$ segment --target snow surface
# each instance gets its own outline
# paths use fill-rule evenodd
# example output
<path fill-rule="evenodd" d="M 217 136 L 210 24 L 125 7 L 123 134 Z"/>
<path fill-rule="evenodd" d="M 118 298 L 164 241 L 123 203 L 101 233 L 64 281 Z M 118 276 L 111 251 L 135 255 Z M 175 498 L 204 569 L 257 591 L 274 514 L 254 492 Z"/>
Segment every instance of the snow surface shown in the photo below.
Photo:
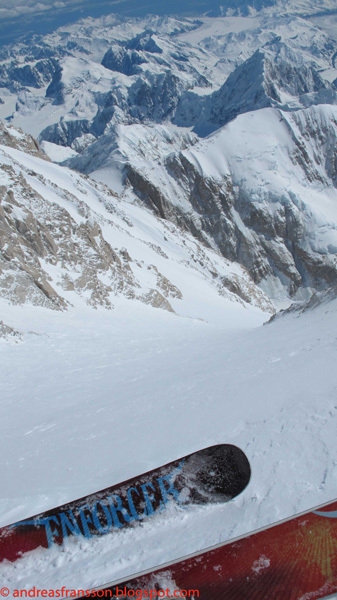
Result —
<path fill-rule="evenodd" d="M 43 141 L 41 144 L 42 149 L 53 162 L 60 163 L 76 155 L 76 151 L 75 151 L 68 147 L 59 146 L 50 142 Z"/>
<path fill-rule="evenodd" d="M 252 480 L 245 492 L 228 504 L 187 510 L 171 507 L 168 514 L 157 516 L 138 527 L 113 533 L 91 542 L 73 539 L 64 547 L 25 555 L 17 564 L 0 564 L 0 585 L 11 587 L 49 586 L 94 587 L 107 580 L 117 579 L 231 538 L 335 498 L 337 453 L 335 441 L 337 418 L 335 363 L 337 346 L 336 326 L 337 300 L 302 314 L 289 314 L 263 326 L 255 314 L 229 306 L 227 314 L 215 308 L 209 321 L 183 318 L 134 302 L 121 299 L 114 311 L 76 309 L 64 314 L 53 313 L 41 308 L 13 307 L 1 302 L 1 315 L 5 322 L 24 332 L 23 343 L 2 343 L 1 453 L 4 458 L 1 471 L 3 497 L 1 501 L 2 525 L 108 486 L 208 445 L 224 442 L 234 443 L 246 451 L 252 466 Z M 200 297 L 200 316 L 205 310 L 204 299 Z"/>

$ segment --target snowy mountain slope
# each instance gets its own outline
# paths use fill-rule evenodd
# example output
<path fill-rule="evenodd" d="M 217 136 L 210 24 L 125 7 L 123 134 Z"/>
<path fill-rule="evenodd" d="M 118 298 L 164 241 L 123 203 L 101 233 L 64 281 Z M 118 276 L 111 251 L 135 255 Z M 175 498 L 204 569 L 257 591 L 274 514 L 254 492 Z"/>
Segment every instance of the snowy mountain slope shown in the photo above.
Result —
<path fill-rule="evenodd" d="M 186 233 L 129 203 L 121 204 L 118 198 L 108 189 L 66 169 L 11 147 L 15 144 L 27 147 L 27 138 L 11 129 L 2 130 L 9 145 L 0 147 L 2 180 L 1 227 L 1 272 L 0 295 L 15 303 L 29 302 L 59 310 L 78 303 L 78 295 L 91 306 L 113 307 L 115 297 L 119 295 L 139 300 L 174 312 L 172 304 L 177 302 L 176 309 L 189 310 L 188 304 L 184 306 L 184 294 L 190 295 L 194 277 L 204 280 L 205 288 L 211 287 L 215 296 L 220 295 L 243 303 L 242 297 L 266 310 L 273 310 L 270 301 L 253 283 L 247 273 L 237 264 L 230 263 L 214 252 L 204 247 Z M 193 276 L 188 282 L 188 272 Z"/>
<path fill-rule="evenodd" d="M 261 45 L 261 36 L 252 36 L 256 45 L 259 40 L 259 46 L 256 51 L 232 71 L 220 89 L 205 97 L 201 97 L 194 93 L 182 95 L 175 114 L 174 122 L 179 125 L 193 125 L 196 132 L 204 135 L 209 127 L 209 132 L 233 120 L 237 115 L 270 106 L 291 110 L 314 104 L 335 104 L 337 99 L 335 86 L 321 77 L 320 72 L 327 71 L 332 59 L 333 44 L 327 39 L 324 45 L 320 41 L 322 48 L 305 48 L 292 40 L 283 41 L 283 36 L 277 34 L 278 27 L 273 37 Z M 227 43 L 223 54 L 227 54 Z"/>
<path fill-rule="evenodd" d="M 268 295 L 276 300 L 286 296 L 302 298 L 336 280 L 336 198 L 335 180 L 336 106 L 319 106 L 293 112 L 276 110 L 269 108 L 244 114 L 205 140 L 197 142 L 187 150 L 170 154 L 158 160 L 156 170 L 146 163 L 145 156 L 141 165 L 127 165 L 127 178 L 140 198 L 165 218 L 182 219 L 195 236 L 216 247 L 229 259 L 240 262 Z"/>
<path fill-rule="evenodd" d="M 308 297 L 317 289 L 329 286 L 334 279 L 336 266 L 335 203 L 336 79 L 335 59 L 337 44 L 332 37 L 303 18 L 263 14 L 245 19 L 214 19 L 216 35 L 211 35 L 210 19 L 151 18 L 124 21 L 113 16 L 96 21 L 83 21 L 20 49 L 20 59 L 10 47 L 4 65 L 4 112 L 16 94 L 18 99 L 11 120 L 36 135 L 51 158 L 106 184 L 122 197 L 150 208 L 156 215 L 184 228 L 204 244 L 241 265 L 275 303 Z M 48 84 L 37 83 L 34 89 L 29 69 L 41 68 L 41 57 L 55 65 Z M 14 55 L 28 79 L 23 87 L 13 66 Z M 11 90 L 5 77 L 17 81 Z M 195 148 L 198 154 L 199 168 L 192 156 Z M 35 61 L 21 58 L 28 51 Z"/>

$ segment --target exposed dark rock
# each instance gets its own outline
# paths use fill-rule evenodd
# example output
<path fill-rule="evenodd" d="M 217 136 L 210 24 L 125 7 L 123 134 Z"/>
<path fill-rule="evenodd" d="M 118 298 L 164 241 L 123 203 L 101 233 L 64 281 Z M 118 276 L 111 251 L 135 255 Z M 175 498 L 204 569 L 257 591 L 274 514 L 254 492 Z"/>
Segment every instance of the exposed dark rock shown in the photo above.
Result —
<path fill-rule="evenodd" d="M 145 31 L 138 35 L 134 38 L 127 42 L 126 47 L 127 49 L 141 51 L 146 51 L 150 53 L 155 53 L 162 54 L 162 50 L 157 44 L 153 38 L 152 32 Z"/>
<path fill-rule="evenodd" d="M 82 136 L 82 135 L 90 132 L 90 123 L 87 119 L 77 120 L 71 120 L 67 121 L 62 119 L 59 123 L 49 126 L 41 132 L 39 140 L 48 141 L 61 146 L 71 146 L 75 139 Z"/>
<path fill-rule="evenodd" d="M 138 78 L 136 82 L 130 86 L 129 93 L 129 112 L 132 117 L 140 121 L 146 120 L 150 118 L 158 122 L 173 116 L 179 101 L 180 96 L 185 87 L 179 78 L 168 71 L 162 74 L 143 78 Z"/>
<path fill-rule="evenodd" d="M 39 146 L 38 142 L 31 136 L 23 133 L 21 130 L 15 130 L 16 135 L 11 131 L 13 131 L 11 127 L 6 127 L 0 122 L 0 144 L 26 152 L 32 155 L 49 161 L 49 159 Z M 18 133 L 20 134 L 18 137 Z"/>
<path fill-rule="evenodd" d="M 127 50 L 122 47 L 113 47 L 115 48 L 110 48 L 104 56 L 101 64 L 106 68 L 110 70 L 122 73 L 128 76 L 141 72 L 139 65 L 146 63 L 146 59 L 134 50 Z"/>
<path fill-rule="evenodd" d="M 51 83 L 49 85 L 46 91 L 46 98 L 53 98 L 53 104 L 60 105 L 64 103 L 64 85 L 62 81 L 62 68 L 59 64 L 55 62 L 54 65 L 54 72 Z"/>

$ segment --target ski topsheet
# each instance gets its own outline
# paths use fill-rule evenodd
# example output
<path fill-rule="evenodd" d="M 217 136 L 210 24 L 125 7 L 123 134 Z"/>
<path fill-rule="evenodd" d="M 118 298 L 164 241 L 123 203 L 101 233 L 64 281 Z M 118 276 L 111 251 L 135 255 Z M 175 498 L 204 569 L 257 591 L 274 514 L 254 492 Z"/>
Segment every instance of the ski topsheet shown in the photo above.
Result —
<path fill-rule="evenodd" d="M 56 544 L 60 545 L 70 536 L 90 538 L 97 535 L 104 535 L 143 520 L 164 509 L 169 502 L 176 502 L 180 504 L 199 504 L 219 502 L 226 502 L 241 493 L 248 484 L 250 477 L 250 467 L 248 459 L 240 449 L 233 445 L 223 444 L 206 448 L 134 478 L 91 495 L 5 527 L 0 530 L 0 561 L 5 559 L 14 561 L 24 553 L 41 546 L 47 548 Z"/>
<path fill-rule="evenodd" d="M 113 585 L 102 586 L 99 590 L 109 590 L 121 599 L 132 597 L 138 589 L 138 597 L 151 597 L 163 597 L 167 598 L 184 597 L 203 600 L 312 600 L 336 598 L 337 590 L 337 500 L 318 509 L 309 511 L 240 538 L 203 551 L 129 580 Z"/>

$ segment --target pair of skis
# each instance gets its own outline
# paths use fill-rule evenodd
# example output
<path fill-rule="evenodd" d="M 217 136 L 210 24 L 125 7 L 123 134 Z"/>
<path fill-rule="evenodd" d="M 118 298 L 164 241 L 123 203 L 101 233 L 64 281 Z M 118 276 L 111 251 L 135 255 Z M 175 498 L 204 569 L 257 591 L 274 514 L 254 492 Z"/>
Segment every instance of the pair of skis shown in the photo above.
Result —
<path fill-rule="evenodd" d="M 204 600 L 337 600 L 337 501 L 316 509 L 296 516 L 244 537 L 213 547 L 170 564 L 163 565 L 155 570 L 135 576 L 131 580 L 118 582 L 99 589 L 125 600 L 132 597 L 147 598 L 176 598 L 185 597 Z"/>
<path fill-rule="evenodd" d="M 141 573 L 129 580 L 103 584 L 99 589 L 92 591 L 92 597 L 146 598 L 173 598 L 186 597 L 205 600 L 313 600 L 333 598 L 337 590 L 337 501 L 318 509 L 305 513 L 233 541 L 221 544 L 145 573 Z M 168 503 L 175 502 L 181 505 L 226 502 L 242 492 L 250 480 L 250 465 L 244 453 L 234 445 L 219 445 L 204 449 L 133 479 L 4 528 L 0 529 L 0 560 L 20 561 L 22 555 L 39 547 L 61 546 L 69 536 L 89 538 L 111 534 L 114 529 L 135 526 L 138 521 L 144 521 L 165 508 Z"/>

